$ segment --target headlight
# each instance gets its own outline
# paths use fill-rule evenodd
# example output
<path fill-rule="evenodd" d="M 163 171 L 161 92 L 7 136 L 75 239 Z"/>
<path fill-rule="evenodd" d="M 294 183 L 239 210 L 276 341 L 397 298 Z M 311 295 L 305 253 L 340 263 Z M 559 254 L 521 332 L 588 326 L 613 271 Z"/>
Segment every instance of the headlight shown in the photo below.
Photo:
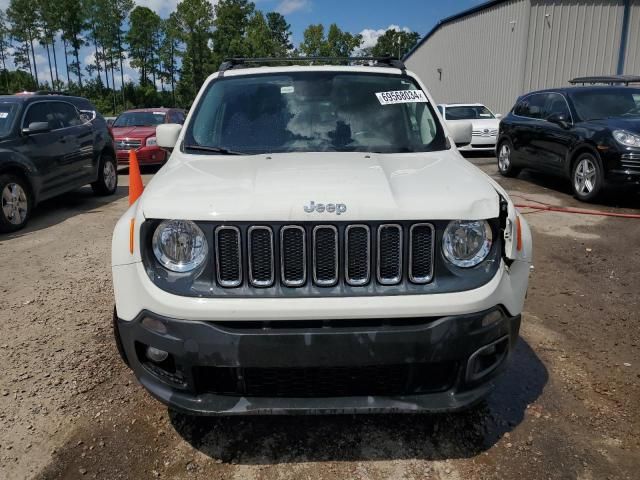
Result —
<path fill-rule="evenodd" d="M 623 130 L 614 130 L 613 135 L 617 142 L 625 146 L 640 147 L 640 136 L 627 132 Z"/>
<path fill-rule="evenodd" d="M 145 145 L 148 146 L 157 146 L 157 138 L 155 137 L 150 137 L 146 139 Z"/>
<path fill-rule="evenodd" d="M 208 255 L 208 244 L 205 236 L 201 229 L 192 221 L 174 220 L 165 220 L 155 230 L 152 241 L 153 251 L 157 260 L 166 268 L 172 271 L 181 273 L 190 272 L 201 266 L 204 262 Z"/>
<path fill-rule="evenodd" d="M 491 250 L 492 242 L 492 231 L 488 222 L 484 220 L 474 221 L 460 221 L 451 221 L 448 225 L 444 233 L 442 246 L 444 255 L 449 262 L 459 267 L 468 268 L 473 267 L 481 263 L 487 256 Z"/>

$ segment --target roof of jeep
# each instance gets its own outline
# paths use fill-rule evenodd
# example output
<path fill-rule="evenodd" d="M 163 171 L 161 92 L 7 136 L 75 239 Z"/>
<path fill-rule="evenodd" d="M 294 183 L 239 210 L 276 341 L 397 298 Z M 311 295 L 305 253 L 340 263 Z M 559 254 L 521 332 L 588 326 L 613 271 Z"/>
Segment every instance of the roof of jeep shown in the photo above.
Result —
<path fill-rule="evenodd" d="M 236 76 L 243 76 L 260 74 L 279 73 L 304 72 L 336 72 L 369 73 L 392 74 L 399 75 L 412 73 L 401 69 L 387 66 L 367 66 L 359 65 L 355 66 L 323 65 L 306 66 L 296 65 L 288 66 L 263 66 L 236 68 L 220 72 L 216 72 L 209 76 L 208 81 L 216 78 Z"/>

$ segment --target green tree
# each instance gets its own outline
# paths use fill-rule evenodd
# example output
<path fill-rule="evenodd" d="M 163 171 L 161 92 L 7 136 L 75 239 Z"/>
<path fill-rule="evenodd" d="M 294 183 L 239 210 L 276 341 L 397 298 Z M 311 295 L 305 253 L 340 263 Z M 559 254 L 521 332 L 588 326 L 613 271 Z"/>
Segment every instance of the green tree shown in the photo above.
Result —
<path fill-rule="evenodd" d="M 371 55 L 376 56 L 392 56 L 398 58 L 404 57 L 417 43 L 420 37 L 418 33 L 414 32 L 400 31 L 393 29 L 391 29 L 386 31 L 383 35 L 379 37 L 376 44 L 370 51 Z"/>
<path fill-rule="evenodd" d="M 272 37 L 270 28 L 262 12 L 255 11 L 248 23 L 245 41 L 246 52 L 253 57 L 272 57 L 276 56 L 274 39 Z"/>
<path fill-rule="evenodd" d="M 324 27 L 321 23 L 316 25 L 309 25 L 305 30 L 303 36 L 303 40 L 299 47 L 299 51 L 305 56 L 324 56 L 326 49 L 326 44 L 324 31 Z"/>
<path fill-rule="evenodd" d="M 11 24 L 11 36 L 21 43 L 27 45 L 27 58 L 30 52 L 31 58 L 28 62 L 30 71 L 33 77 L 33 82 L 36 89 L 38 88 L 38 76 L 35 55 L 34 43 L 38 37 L 38 31 L 37 18 L 34 14 L 32 2 L 29 0 L 11 0 L 7 13 L 8 20 Z M 18 63 L 23 64 L 25 63 L 24 55 L 25 51 L 22 48 L 18 54 Z"/>
<path fill-rule="evenodd" d="M 60 28 L 62 32 L 62 37 L 65 48 L 65 58 L 67 65 L 67 70 L 77 75 L 78 85 L 81 93 L 83 87 L 82 80 L 82 72 L 79 54 L 80 49 L 85 43 L 83 36 L 86 26 L 86 21 L 83 10 L 80 6 L 77 0 L 57 0 L 59 10 L 60 22 Z M 70 52 L 73 56 L 74 60 L 70 63 L 67 57 Z M 68 75 L 68 81 L 70 84 L 70 79 Z M 68 48 L 71 49 L 69 53 Z"/>
<path fill-rule="evenodd" d="M 342 31 L 335 23 L 331 25 L 325 39 L 325 31 L 323 25 L 319 24 L 317 25 L 311 25 L 305 30 L 303 41 L 299 48 L 300 52 L 306 56 L 348 57 L 352 55 L 354 50 L 362 44 L 362 39 L 361 35 L 354 35 L 350 33 Z"/>
<path fill-rule="evenodd" d="M 245 38 L 249 24 L 255 10 L 255 4 L 247 0 L 220 0 L 215 7 L 215 18 L 214 22 L 215 30 L 212 35 L 213 43 L 213 61 L 215 66 L 218 66 L 225 58 L 243 56 L 249 56 L 250 52 L 247 49 Z"/>
<path fill-rule="evenodd" d="M 275 12 L 269 12 L 266 16 L 267 21 L 273 46 L 273 56 L 282 57 L 288 56 L 290 51 L 294 48 L 291 42 L 291 33 L 290 26 L 286 21 L 285 17 L 279 13 Z"/>
<path fill-rule="evenodd" d="M 213 68 L 212 54 L 209 44 L 212 38 L 214 9 L 208 0 L 184 0 L 178 4 L 175 17 L 176 24 L 180 32 L 181 39 L 185 46 L 185 50 L 182 59 L 181 77 L 176 87 L 178 96 L 182 105 L 186 106 L 190 104 L 209 73 Z"/>
<path fill-rule="evenodd" d="M 149 82 L 148 74 L 154 74 L 155 66 L 155 61 L 156 35 L 160 28 L 161 18 L 149 8 L 137 6 L 132 11 L 130 15 L 130 28 L 126 35 L 126 41 L 129 46 L 129 53 L 132 67 L 140 70 L 140 83 L 143 84 Z"/>
<path fill-rule="evenodd" d="M 5 12 L 0 9 L 0 59 L 2 66 L 2 71 L 4 74 L 4 83 L 2 84 L 5 88 L 6 93 L 10 92 L 9 78 L 6 62 L 9 55 L 9 48 L 11 45 L 10 33 Z"/>
<path fill-rule="evenodd" d="M 177 67 L 177 58 L 183 54 L 180 48 L 180 30 L 175 11 L 167 19 L 162 21 L 162 39 L 158 53 L 159 57 L 160 71 L 160 79 L 170 85 L 171 91 L 171 104 L 176 107 L 175 85 L 178 68 Z"/>

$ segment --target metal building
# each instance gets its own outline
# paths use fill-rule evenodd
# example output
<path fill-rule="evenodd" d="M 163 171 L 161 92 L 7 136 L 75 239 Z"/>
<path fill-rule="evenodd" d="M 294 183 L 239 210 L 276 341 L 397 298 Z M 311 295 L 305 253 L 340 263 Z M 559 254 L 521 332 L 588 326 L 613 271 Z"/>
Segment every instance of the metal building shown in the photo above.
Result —
<path fill-rule="evenodd" d="M 537 89 L 568 85 L 568 80 L 580 76 L 616 74 L 640 74 L 640 0 L 494 0 L 440 21 L 405 58 L 406 65 L 422 78 L 437 102 L 482 102 L 496 112 L 504 113 L 510 109 L 519 95 Z"/>

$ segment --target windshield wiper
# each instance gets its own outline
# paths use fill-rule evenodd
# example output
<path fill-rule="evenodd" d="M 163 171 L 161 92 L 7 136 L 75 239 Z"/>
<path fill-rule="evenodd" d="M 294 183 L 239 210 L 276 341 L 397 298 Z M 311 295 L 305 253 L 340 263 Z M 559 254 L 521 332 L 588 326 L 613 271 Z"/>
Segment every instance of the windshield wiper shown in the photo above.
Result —
<path fill-rule="evenodd" d="M 184 145 L 184 149 L 189 149 L 199 151 L 215 153 L 223 155 L 247 155 L 247 153 L 236 151 L 231 150 L 221 147 L 217 147 L 197 145 Z"/>

